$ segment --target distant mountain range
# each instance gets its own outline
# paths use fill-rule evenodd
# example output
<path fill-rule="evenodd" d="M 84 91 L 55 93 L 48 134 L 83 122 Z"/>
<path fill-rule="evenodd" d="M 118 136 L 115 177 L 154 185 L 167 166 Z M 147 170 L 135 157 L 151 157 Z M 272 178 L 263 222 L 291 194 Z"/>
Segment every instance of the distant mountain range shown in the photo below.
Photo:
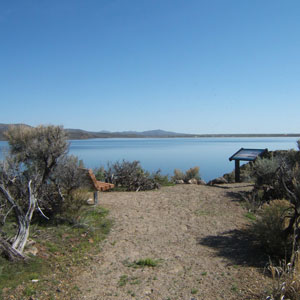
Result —
<path fill-rule="evenodd" d="M 97 132 L 87 131 L 79 129 L 65 129 L 68 135 L 69 139 L 73 140 L 78 139 L 106 138 L 163 138 L 186 137 L 300 137 L 300 133 L 282 134 L 188 134 L 171 132 L 158 129 L 140 132 L 136 131 L 127 131 L 119 132 L 101 131 Z M 0 124 L 0 140 L 5 140 L 4 132 L 8 130 L 10 126 L 25 126 L 32 127 L 25 124 Z"/>
<path fill-rule="evenodd" d="M 78 139 L 106 138 L 144 138 L 155 137 L 160 138 L 165 137 L 163 138 L 172 137 L 190 137 L 195 135 L 171 132 L 162 130 L 161 129 L 140 132 L 136 131 L 127 131 L 119 132 L 101 131 L 97 132 L 87 131 L 79 129 L 65 129 L 68 135 L 69 139 L 73 140 Z M 4 132 L 8 130 L 12 126 L 25 126 L 32 127 L 25 124 L 0 124 L 0 140 L 5 140 Z"/>

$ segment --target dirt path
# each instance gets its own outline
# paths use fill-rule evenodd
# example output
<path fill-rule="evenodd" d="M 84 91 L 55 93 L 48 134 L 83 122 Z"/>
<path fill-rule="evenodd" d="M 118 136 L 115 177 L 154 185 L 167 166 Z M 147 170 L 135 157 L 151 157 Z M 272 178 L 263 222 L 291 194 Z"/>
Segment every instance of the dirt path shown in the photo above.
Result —
<path fill-rule="evenodd" d="M 266 279 L 255 265 L 255 260 L 249 261 L 249 256 L 253 257 L 247 247 L 247 241 L 237 231 L 250 221 L 244 216 L 245 212 L 236 199 L 237 191 L 250 189 L 243 184 L 235 184 L 226 189 L 222 188 L 192 185 L 178 185 L 174 187 L 166 187 L 157 191 L 143 192 L 119 193 L 115 192 L 101 194 L 101 205 L 109 209 L 111 217 L 116 221 L 113 228 L 104 244 L 101 252 L 95 259 L 95 263 L 82 273 L 77 279 L 78 285 L 81 291 L 81 299 L 123 299 L 193 300 L 208 299 L 250 299 L 245 296 L 262 289 L 261 281 Z M 157 266 L 140 268 L 135 266 L 134 262 L 148 257 L 159 262 Z"/>

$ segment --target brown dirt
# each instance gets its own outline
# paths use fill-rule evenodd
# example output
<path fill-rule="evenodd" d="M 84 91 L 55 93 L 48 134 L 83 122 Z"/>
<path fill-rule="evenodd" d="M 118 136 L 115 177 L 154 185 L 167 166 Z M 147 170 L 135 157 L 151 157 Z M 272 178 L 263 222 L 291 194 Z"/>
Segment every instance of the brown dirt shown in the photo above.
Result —
<path fill-rule="evenodd" d="M 251 221 L 244 216 L 246 212 L 239 203 L 238 193 L 253 188 L 244 184 L 232 184 L 222 187 L 214 187 L 191 185 L 179 185 L 172 187 L 165 187 L 157 191 L 143 192 L 114 192 L 101 194 L 100 204 L 110 210 L 110 214 L 115 223 L 112 230 L 104 244 L 102 250 L 91 265 L 77 277 L 76 282 L 80 289 L 80 299 L 122 299 L 177 300 L 206 299 L 254 299 L 254 295 L 263 291 L 267 281 L 266 277 L 262 272 L 260 256 L 251 247 L 248 238 L 240 231 L 248 225 Z M 147 257 L 160 262 L 154 267 L 135 268 L 133 262 Z"/>

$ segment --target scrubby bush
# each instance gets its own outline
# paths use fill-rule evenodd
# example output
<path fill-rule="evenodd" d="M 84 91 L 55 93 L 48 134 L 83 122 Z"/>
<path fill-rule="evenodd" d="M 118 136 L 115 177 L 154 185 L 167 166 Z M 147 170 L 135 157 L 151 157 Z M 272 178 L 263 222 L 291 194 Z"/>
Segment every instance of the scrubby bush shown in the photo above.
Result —
<path fill-rule="evenodd" d="M 108 164 L 108 168 L 105 171 L 105 181 L 115 184 L 116 187 L 119 187 L 128 191 L 150 190 L 155 189 L 160 187 L 159 183 L 156 182 L 149 172 L 145 171 L 141 166 L 139 161 L 135 161 L 131 162 L 123 160 L 122 162 L 117 162 L 112 164 Z"/>
<path fill-rule="evenodd" d="M 163 175 L 161 174 L 161 170 L 157 170 L 159 171 L 154 172 L 151 176 L 155 182 L 159 184 L 161 186 L 171 186 L 175 184 L 170 180 L 168 175 Z"/>
<path fill-rule="evenodd" d="M 256 202 L 264 205 L 258 222 L 254 224 L 254 229 L 258 232 L 257 236 L 259 240 L 268 253 L 284 257 L 288 257 L 294 265 L 294 255 L 300 248 L 300 170 L 299 165 L 300 157 L 299 155 L 300 151 L 278 151 L 268 158 L 258 159 L 255 163 L 253 169 L 253 173 L 256 179 L 252 197 L 256 198 Z M 281 202 L 273 202 L 274 199 L 287 199 L 288 207 Z"/>
<path fill-rule="evenodd" d="M 8 216 L 13 216 L 13 220 L 16 226 L 15 236 L 9 241 L 5 238 L 4 232 L 0 231 L 0 248 L 6 256 L 13 260 L 26 259 L 23 253 L 29 234 L 30 225 L 34 217 L 41 216 L 48 219 L 56 213 L 60 213 L 63 208 L 67 210 L 70 207 L 65 205 L 65 200 L 74 200 L 73 196 L 73 191 L 81 185 L 81 179 L 78 159 L 72 156 L 67 156 L 68 146 L 67 137 L 65 132 L 61 126 L 39 126 L 35 128 L 23 126 L 16 127 L 11 127 L 6 134 L 9 145 L 9 151 L 8 156 L 4 160 L 0 162 L 0 181 L 1 207 L 0 212 L 2 224 L 6 222 Z"/>
<path fill-rule="evenodd" d="M 88 190 L 84 189 L 74 189 L 76 190 L 72 190 L 64 199 L 64 201 L 62 204 L 59 216 L 57 216 L 57 219 L 61 220 L 61 221 L 70 223 L 71 224 L 76 224 L 78 221 L 80 217 L 81 212 L 81 208 L 86 205 L 89 197 Z"/>
<path fill-rule="evenodd" d="M 267 158 L 257 158 L 253 166 L 252 175 L 255 178 L 256 182 L 255 182 L 257 186 L 265 185 L 273 185 L 275 177 L 277 177 L 277 174 L 280 167 L 280 163 L 278 159 L 273 157 L 269 159 Z"/>
<path fill-rule="evenodd" d="M 285 257 L 290 256 L 291 252 L 292 241 L 291 236 L 286 236 L 285 233 L 292 211 L 292 207 L 289 201 L 285 200 L 273 200 L 268 204 L 264 204 L 256 220 L 252 226 L 252 232 L 255 238 L 268 254 L 272 256 L 281 257 Z"/>
<path fill-rule="evenodd" d="M 188 169 L 184 174 L 181 170 L 177 169 L 174 170 L 174 175 L 172 178 L 173 181 L 175 182 L 181 180 L 182 180 L 186 183 L 187 183 L 192 179 L 196 179 L 197 181 L 201 180 L 201 177 L 199 171 L 199 167 L 195 167 Z"/>
<path fill-rule="evenodd" d="M 74 205 L 78 207 L 77 212 L 86 202 L 82 201 L 78 203 L 77 199 L 77 190 L 89 186 L 88 177 L 84 168 L 83 163 L 79 161 L 77 157 L 72 155 L 68 156 L 65 156 L 60 159 L 50 178 L 51 180 L 42 186 L 44 192 L 39 201 L 40 207 L 47 217 L 54 218 L 64 216 L 67 221 L 67 216 L 70 216 L 70 220 L 75 220 L 71 216 L 76 210 L 73 209 Z M 35 217 L 38 218 L 39 214 Z"/>

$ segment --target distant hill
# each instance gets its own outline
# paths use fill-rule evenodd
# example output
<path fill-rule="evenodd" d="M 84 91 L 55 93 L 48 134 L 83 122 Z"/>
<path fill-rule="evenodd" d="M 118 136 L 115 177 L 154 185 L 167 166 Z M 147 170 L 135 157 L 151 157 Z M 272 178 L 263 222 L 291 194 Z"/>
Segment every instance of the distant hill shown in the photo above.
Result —
<path fill-rule="evenodd" d="M 143 131 L 144 132 L 131 131 L 117 132 L 101 131 L 97 132 L 87 131 L 80 129 L 65 129 L 68 135 L 69 139 L 73 140 L 78 139 L 106 138 L 135 138 L 158 137 L 188 137 L 192 135 L 171 132 L 158 129 L 157 130 Z M 26 126 L 30 127 L 29 125 L 23 124 L 4 124 L 0 123 L 0 140 L 5 140 L 4 132 L 8 130 L 12 126 Z"/>
<path fill-rule="evenodd" d="M 300 133 L 282 134 L 191 134 L 177 133 L 163 130 L 159 129 L 140 132 L 136 131 L 111 132 L 107 131 L 101 131 L 97 132 L 87 131 L 80 129 L 65 129 L 68 135 L 69 139 L 73 140 L 78 139 L 106 138 L 163 138 L 186 137 L 197 137 L 201 138 L 206 137 L 206 138 L 213 137 L 300 137 Z M 32 127 L 25 124 L 0 124 L 0 140 L 5 140 L 4 132 L 7 131 L 10 126 L 25 126 Z"/>
<path fill-rule="evenodd" d="M 192 136 L 189 134 L 178 133 L 166 131 L 158 129 L 156 130 L 152 130 L 140 132 L 132 131 L 119 132 L 117 133 L 122 135 L 125 134 L 129 134 L 138 136 L 149 137 L 169 137 L 188 136 Z"/>
<path fill-rule="evenodd" d="M 160 129 L 140 132 L 136 131 L 111 132 L 107 131 L 94 132 L 86 131 L 78 129 L 66 129 L 67 132 L 70 139 L 77 139 L 100 138 L 138 138 L 155 137 L 159 138 L 166 137 L 188 137 L 192 135 L 186 134 L 178 133 L 161 130 Z"/>
<path fill-rule="evenodd" d="M 31 127 L 31 126 L 24 124 L 6 124 L 0 123 L 0 140 L 6 140 L 5 135 L 4 137 L 4 132 L 5 132 L 10 128 L 8 127 L 15 126 L 22 126 Z"/>

